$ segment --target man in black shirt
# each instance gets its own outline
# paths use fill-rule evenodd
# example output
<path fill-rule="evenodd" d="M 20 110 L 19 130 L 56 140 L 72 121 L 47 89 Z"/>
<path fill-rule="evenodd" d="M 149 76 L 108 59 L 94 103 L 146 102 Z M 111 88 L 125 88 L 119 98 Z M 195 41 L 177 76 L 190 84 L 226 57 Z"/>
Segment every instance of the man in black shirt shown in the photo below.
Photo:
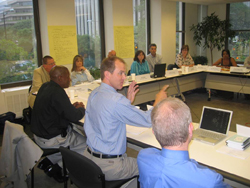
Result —
<path fill-rule="evenodd" d="M 39 90 L 35 101 L 32 113 L 31 124 L 31 130 L 34 134 L 35 141 L 40 147 L 45 148 L 58 148 L 62 146 L 66 147 L 69 146 L 71 150 L 75 151 L 82 154 L 86 147 L 86 137 L 72 129 L 70 122 L 77 122 L 83 118 L 85 114 L 85 108 L 83 103 L 76 102 L 72 105 L 64 89 L 69 87 L 70 83 L 70 76 L 69 72 L 67 68 L 62 66 L 55 66 L 50 72 L 50 82 L 44 83 Z M 38 167 L 44 170 L 50 177 L 55 177 L 53 178 L 60 182 L 63 182 L 62 173 L 61 175 L 62 158 L 60 153 L 49 156 L 39 163 Z"/>

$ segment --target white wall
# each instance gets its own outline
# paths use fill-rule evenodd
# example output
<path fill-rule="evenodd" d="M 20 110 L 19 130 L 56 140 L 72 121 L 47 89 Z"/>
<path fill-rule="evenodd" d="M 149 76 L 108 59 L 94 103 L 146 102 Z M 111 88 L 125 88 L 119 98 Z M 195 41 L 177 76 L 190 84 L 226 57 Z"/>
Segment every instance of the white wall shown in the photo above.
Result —
<path fill-rule="evenodd" d="M 44 1 L 39 1 L 39 10 L 41 22 L 40 23 L 41 32 L 42 48 L 43 56 L 48 55 L 50 55 L 49 47 L 48 30 L 48 26 L 68 26 L 68 25 L 72 26 L 72 25 L 76 26 L 75 9 L 75 3 L 74 1 L 64 0 L 52 0 L 54 1 L 48 0 L 42 0 Z M 73 58 L 72 56 L 72 63 L 65 65 L 69 70 L 71 70 L 74 56 Z"/>
<path fill-rule="evenodd" d="M 127 1 L 121 0 L 113 0 L 112 3 L 113 11 L 112 9 L 113 15 L 113 26 L 133 26 L 133 0 L 125 0 Z M 133 57 L 129 58 L 124 58 L 125 63 L 126 61 L 127 71 L 130 70 L 131 65 L 133 61 Z M 106 43 L 110 43 L 111 41 L 106 40 Z M 110 37 L 114 38 L 114 35 Z M 105 26 L 106 28 L 106 23 Z"/>
<path fill-rule="evenodd" d="M 114 49 L 114 39 L 113 20 L 113 11 L 112 0 L 105 0 L 103 1 L 104 11 L 105 9 L 104 13 L 105 33 L 105 42 L 106 54 L 107 56 L 109 51 Z"/>
<path fill-rule="evenodd" d="M 156 43 L 157 45 L 157 53 L 162 55 L 162 62 L 165 63 L 170 64 L 174 63 L 175 59 L 176 34 L 176 2 L 172 2 L 161 0 L 152 0 L 150 1 L 151 9 L 151 43 Z"/>

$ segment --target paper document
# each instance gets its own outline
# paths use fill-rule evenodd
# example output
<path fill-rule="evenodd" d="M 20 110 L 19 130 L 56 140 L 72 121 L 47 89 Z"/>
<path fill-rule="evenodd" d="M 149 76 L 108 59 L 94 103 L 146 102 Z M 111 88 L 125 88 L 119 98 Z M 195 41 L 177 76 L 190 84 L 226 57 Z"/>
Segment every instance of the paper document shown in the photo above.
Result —
<path fill-rule="evenodd" d="M 247 159 L 250 155 L 249 148 L 244 151 L 239 150 L 231 148 L 227 146 L 223 146 L 215 151 L 217 151 L 217 152 L 225 154 L 238 158 L 243 159 Z"/>
<path fill-rule="evenodd" d="M 134 134 L 134 135 L 138 135 L 149 129 L 150 128 L 140 127 L 133 126 L 129 125 L 126 125 L 126 129 L 127 133 Z"/>
<path fill-rule="evenodd" d="M 241 135 L 246 137 L 250 137 L 250 127 L 245 126 L 237 124 L 236 125 L 236 130 L 238 131 L 236 131 L 238 135 Z"/>

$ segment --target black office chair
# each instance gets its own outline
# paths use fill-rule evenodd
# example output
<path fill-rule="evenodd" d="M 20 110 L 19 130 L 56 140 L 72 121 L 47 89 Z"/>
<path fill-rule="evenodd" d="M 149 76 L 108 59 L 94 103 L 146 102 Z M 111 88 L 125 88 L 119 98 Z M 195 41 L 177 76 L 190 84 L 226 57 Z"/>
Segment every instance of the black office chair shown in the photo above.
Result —
<path fill-rule="evenodd" d="M 178 68 L 176 69 L 180 68 L 174 63 L 175 64 L 170 64 L 168 65 L 167 70 L 173 70 L 173 68 Z"/>
<path fill-rule="evenodd" d="M 129 70 L 127 74 L 127 76 L 130 76 L 131 75 L 130 71 L 132 70 Z"/>
<path fill-rule="evenodd" d="M 68 171 L 70 180 L 78 187 L 93 188 L 93 187 L 110 188 L 114 188 L 121 187 L 121 186 L 134 178 L 138 178 L 138 176 L 123 180 L 111 181 L 107 181 L 105 180 L 105 176 L 99 166 L 91 160 L 82 155 L 79 154 L 64 147 L 60 147 L 61 155 L 62 153 L 63 160 Z"/>

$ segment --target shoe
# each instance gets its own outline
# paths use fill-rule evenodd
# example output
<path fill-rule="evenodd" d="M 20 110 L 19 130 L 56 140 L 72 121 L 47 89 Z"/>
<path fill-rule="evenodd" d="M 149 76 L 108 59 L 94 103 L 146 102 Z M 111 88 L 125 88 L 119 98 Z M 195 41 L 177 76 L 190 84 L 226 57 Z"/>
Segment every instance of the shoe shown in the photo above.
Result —
<path fill-rule="evenodd" d="M 45 171 L 45 172 L 49 177 L 53 177 L 57 182 L 62 183 L 63 183 L 65 179 L 63 175 L 62 174 L 62 168 L 57 164 L 56 164 L 49 166 Z"/>
<path fill-rule="evenodd" d="M 45 170 L 50 166 L 54 165 L 53 164 L 47 157 L 45 158 L 39 163 L 37 167 L 40 169 Z"/>

